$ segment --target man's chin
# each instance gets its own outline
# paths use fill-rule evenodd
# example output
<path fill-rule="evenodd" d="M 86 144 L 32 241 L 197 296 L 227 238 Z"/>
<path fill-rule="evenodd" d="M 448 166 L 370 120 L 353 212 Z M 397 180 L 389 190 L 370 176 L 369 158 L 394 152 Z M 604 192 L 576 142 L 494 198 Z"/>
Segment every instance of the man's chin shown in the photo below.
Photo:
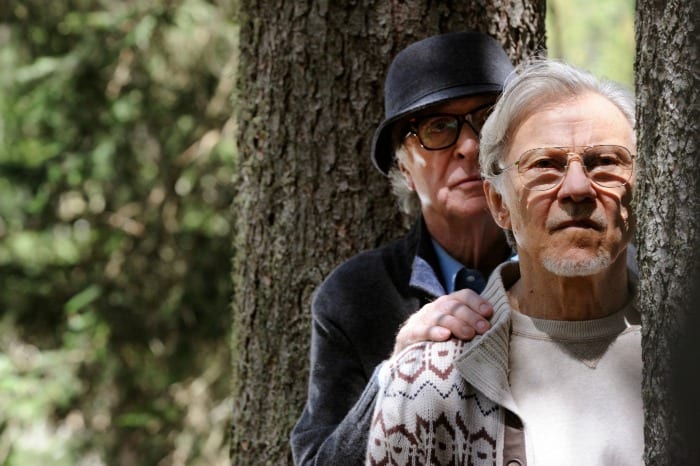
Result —
<path fill-rule="evenodd" d="M 586 254 L 581 251 L 571 254 L 555 257 L 547 257 L 543 258 L 543 266 L 550 272 L 558 276 L 569 277 L 591 276 L 601 272 L 609 267 L 612 261 L 610 256 L 607 252 L 599 251 L 594 254 L 590 253 Z"/>
<path fill-rule="evenodd" d="M 467 196 L 462 196 L 458 199 L 452 199 L 448 208 L 454 213 L 459 213 L 460 216 L 467 217 L 474 215 L 480 215 L 484 212 L 490 216 L 485 196 L 481 195 L 471 195 Z"/>

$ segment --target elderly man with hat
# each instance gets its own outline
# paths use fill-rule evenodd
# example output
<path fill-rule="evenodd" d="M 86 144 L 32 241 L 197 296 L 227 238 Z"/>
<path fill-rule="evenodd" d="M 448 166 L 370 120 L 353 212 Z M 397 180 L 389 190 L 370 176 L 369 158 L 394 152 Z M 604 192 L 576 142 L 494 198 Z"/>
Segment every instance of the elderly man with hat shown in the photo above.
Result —
<path fill-rule="evenodd" d="M 513 67 L 499 43 L 489 36 L 471 31 L 430 37 L 412 44 L 398 54 L 389 68 L 384 90 L 386 118 L 375 131 L 371 158 L 378 170 L 389 177 L 403 211 L 419 213 L 415 227 L 404 238 L 377 249 L 360 253 L 334 270 L 315 293 L 312 305 L 312 331 L 310 375 L 306 408 L 290 436 L 295 464 L 347 465 L 362 464 L 377 390 L 376 372 L 390 355 L 417 341 L 445 341 L 451 336 L 468 339 L 486 331 L 492 307 L 479 296 L 493 268 L 513 255 L 504 234 L 489 214 L 478 163 L 479 131 Z"/>

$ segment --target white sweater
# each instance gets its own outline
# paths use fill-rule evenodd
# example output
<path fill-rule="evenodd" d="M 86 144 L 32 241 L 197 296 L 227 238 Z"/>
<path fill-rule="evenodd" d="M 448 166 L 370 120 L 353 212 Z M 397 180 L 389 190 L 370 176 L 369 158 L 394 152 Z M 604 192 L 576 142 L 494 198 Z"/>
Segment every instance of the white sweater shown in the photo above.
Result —
<path fill-rule="evenodd" d="M 503 283 L 512 284 L 519 276 L 517 264 L 505 263 L 494 271 L 482 295 L 495 306 L 492 327 L 485 335 L 468 342 L 453 340 L 437 343 L 429 342 L 412 345 L 383 365 L 379 375 L 380 390 L 375 407 L 369 438 L 366 465 L 388 464 L 413 465 L 445 464 L 503 465 L 504 408 L 523 416 L 511 390 L 510 379 L 511 311 Z M 641 404 L 627 428 L 612 434 L 610 443 L 614 444 L 617 439 L 630 438 L 630 432 L 637 433 L 641 425 Z M 636 374 L 626 382 L 631 388 L 619 396 L 626 397 L 639 391 L 640 383 Z M 530 426 L 525 425 L 526 446 L 540 451 L 530 434 Z M 641 346 L 631 350 L 641 362 Z M 608 393 L 612 400 L 618 394 Z M 575 462 L 567 464 L 597 464 Z M 601 426 L 608 421 L 601 419 Z"/>
<path fill-rule="evenodd" d="M 606 318 L 587 321 L 555 321 L 530 318 L 516 312 L 512 312 L 512 330 L 510 342 L 509 381 L 519 416 L 525 427 L 526 452 L 529 465 L 554 466 L 573 464 L 592 466 L 643 466 L 643 408 L 641 394 L 641 382 L 642 368 L 640 327 L 629 323 L 625 316 L 630 309 L 624 309 Z"/>

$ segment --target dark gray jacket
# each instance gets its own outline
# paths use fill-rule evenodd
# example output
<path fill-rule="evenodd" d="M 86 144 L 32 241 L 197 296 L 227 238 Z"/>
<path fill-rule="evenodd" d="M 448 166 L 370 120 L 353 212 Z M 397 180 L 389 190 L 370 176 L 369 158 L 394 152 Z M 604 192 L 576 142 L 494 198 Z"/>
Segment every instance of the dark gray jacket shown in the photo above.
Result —
<path fill-rule="evenodd" d="M 421 219 L 406 237 L 377 249 L 361 253 L 341 265 L 329 275 L 316 291 L 312 304 L 312 330 L 310 372 L 307 404 L 291 435 L 291 443 L 295 464 L 299 465 L 350 466 L 363 464 L 368 434 L 377 388 L 376 380 L 373 374 L 378 365 L 390 356 L 399 327 L 413 313 L 428 302 L 445 293 L 430 237 Z"/>

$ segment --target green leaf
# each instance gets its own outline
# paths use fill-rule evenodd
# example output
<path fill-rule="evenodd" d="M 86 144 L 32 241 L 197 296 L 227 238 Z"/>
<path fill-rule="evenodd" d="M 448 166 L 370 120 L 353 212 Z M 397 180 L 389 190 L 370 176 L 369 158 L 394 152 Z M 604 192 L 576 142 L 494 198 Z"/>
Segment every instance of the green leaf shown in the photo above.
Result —
<path fill-rule="evenodd" d="M 69 314 L 74 314 L 81 310 L 99 298 L 102 293 L 102 288 L 98 285 L 94 284 L 89 286 L 71 298 L 65 305 L 65 311 Z"/>

